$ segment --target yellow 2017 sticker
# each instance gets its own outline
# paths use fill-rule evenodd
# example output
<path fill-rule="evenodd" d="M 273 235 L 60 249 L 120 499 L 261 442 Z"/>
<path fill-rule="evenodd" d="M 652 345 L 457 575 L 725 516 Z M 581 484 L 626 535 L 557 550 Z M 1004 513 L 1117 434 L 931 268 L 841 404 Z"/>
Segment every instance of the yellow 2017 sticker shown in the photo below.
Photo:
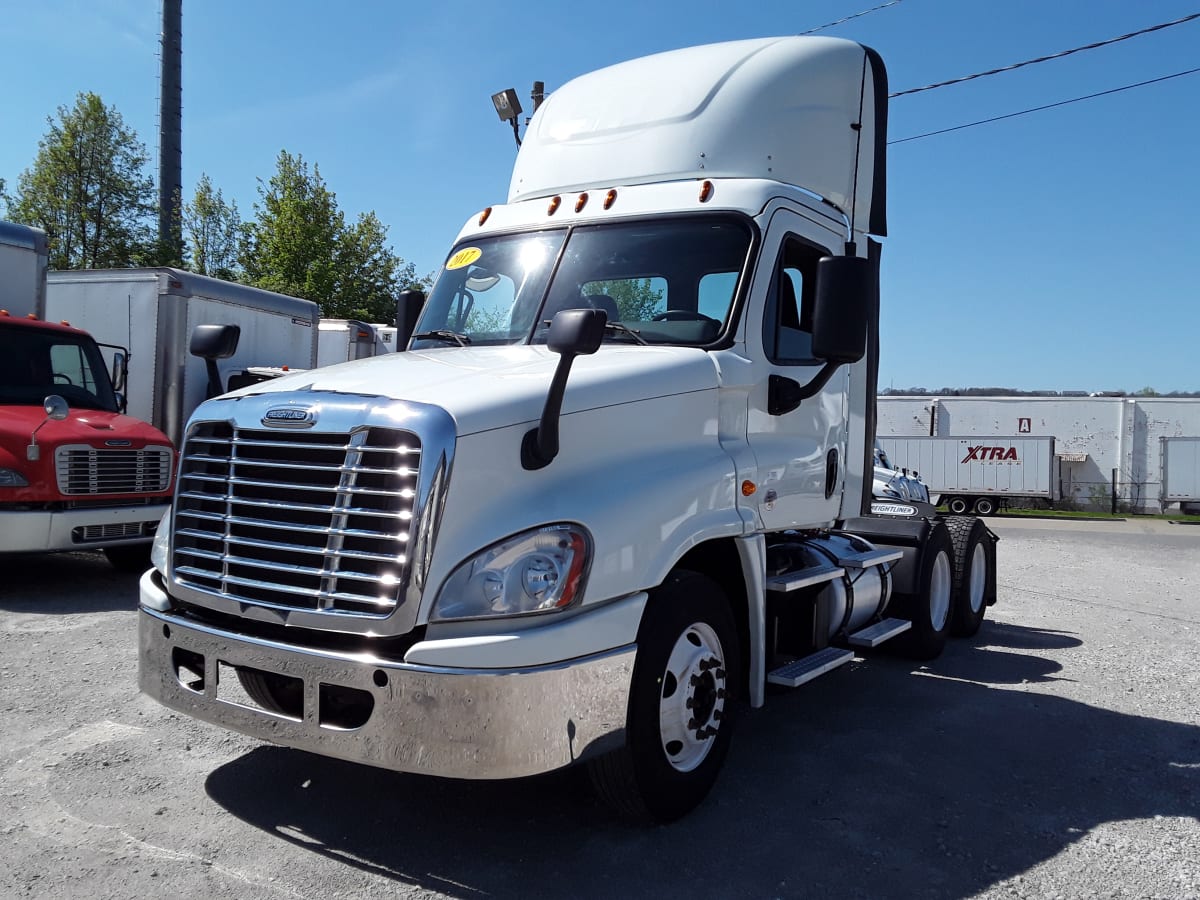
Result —
<path fill-rule="evenodd" d="M 467 247 L 458 251 L 449 259 L 445 265 L 446 270 L 455 270 L 470 265 L 479 259 L 483 253 L 478 247 Z"/>

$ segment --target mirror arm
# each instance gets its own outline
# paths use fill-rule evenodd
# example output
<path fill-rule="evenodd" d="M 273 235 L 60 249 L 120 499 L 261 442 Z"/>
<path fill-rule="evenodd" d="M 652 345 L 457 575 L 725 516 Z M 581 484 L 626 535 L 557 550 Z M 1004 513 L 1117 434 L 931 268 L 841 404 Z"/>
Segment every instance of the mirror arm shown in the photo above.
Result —
<path fill-rule="evenodd" d="M 559 453 L 559 418 L 569 372 L 575 357 L 573 353 L 563 353 L 560 357 L 555 370 L 538 427 L 527 432 L 522 440 L 521 455 L 522 467 L 527 470 L 534 470 L 546 467 Z"/>
<path fill-rule="evenodd" d="M 826 361 L 820 371 L 808 382 L 802 385 L 790 378 L 773 374 L 769 376 L 768 391 L 768 413 L 773 416 L 784 415 L 793 411 L 805 400 L 815 396 L 827 383 L 842 363 L 834 361 Z"/>

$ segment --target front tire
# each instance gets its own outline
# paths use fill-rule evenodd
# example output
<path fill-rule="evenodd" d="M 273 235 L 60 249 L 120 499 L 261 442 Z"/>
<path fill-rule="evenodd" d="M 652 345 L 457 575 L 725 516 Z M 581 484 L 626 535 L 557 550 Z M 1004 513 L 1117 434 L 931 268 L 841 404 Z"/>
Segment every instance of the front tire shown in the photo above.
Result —
<path fill-rule="evenodd" d="M 732 724 L 729 713 L 740 688 L 740 657 L 737 633 L 726 598 L 714 582 L 701 574 L 679 570 L 651 594 L 638 634 L 638 651 L 633 674 L 624 748 L 594 760 L 588 770 L 599 797 L 627 817 L 665 822 L 679 818 L 694 809 L 710 791 L 729 748 Z"/>
<path fill-rule="evenodd" d="M 133 573 L 141 573 L 151 568 L 150 552 L 151 548 L 151 543 L 139 543 L 114 546 L 103 548 L 103 552 L 111 566 L 120 572 Z"/>

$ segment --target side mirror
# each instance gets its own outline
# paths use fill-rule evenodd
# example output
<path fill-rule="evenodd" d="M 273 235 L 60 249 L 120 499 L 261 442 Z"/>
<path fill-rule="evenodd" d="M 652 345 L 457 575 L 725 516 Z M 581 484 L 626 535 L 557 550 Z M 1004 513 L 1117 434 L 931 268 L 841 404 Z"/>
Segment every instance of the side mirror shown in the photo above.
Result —
<path fill-rule="evenodd" d="M 422 291 L 414 289 L 400 291 L 397 298 L 396 317 L 395 323 L 397 330 L 395 348 L 399 350 L 407 347 L 409 341 L 416 328 L 417 323 L 425 302 L 425 295 Z"/>
<path fill-rule="evenodd" d="M 868 322 L 876 290 L 875 267 L 869 259 L 849 256 L 824 257 L 818 262 L 816 282 L 812 347 L 814 357 L 837 365 L 858 362 L 866 354 Z"/>
<path fill-rule="evenodd" d="M 37 462 L 40 458 L 40 448 L 36 439 L 36 433 L 50 420 L 60 421 L 65 420 L 69 414 L 69 407 L 65 399 L 59 395 L 52 394 L 45 398 L 43 407 L 47 417 L 31 433 L 30 442 L 26 449 L 26 459 L 31 462 Z"/>
<path fill-rule="evenodd" d="M 551 322 L 547 343 L 550 350 L 560 355 L 538 427 L 525 434 L 521 449 L 521 465 L 527 470 L 536 470 L 548 465 L 559 452 L 559 417 L 569 371 L 576 356 L 593 354 L 601 347 L 608 315 L 602 310 L 590 309 L 570 309 L 560 311 Z"/>
<path fill-rule="evenodd" d="M 231 357 L 236 351 L 240 337 L 240 327 L 232 324 L 206 324 L 196 326 L 191 335 L 189 351 L 192 355 L 208 360 L 223 359 Z"/>
<path fill-rule="evenodd" d="M 240 326 L 232 324 L 206 324 L 196 326 L 192 333 L 189 350 L 192 355 L 205 359 L 208 380 L 206 398 L 210 399 L 224 393 L 218 369 L 215 360 L 229 358 L 236 352 L 240 336 Z"/>
<path fill-rule="evenodd" d="M 116 351 L 113 356 L 110 376 L 113 390 L 116 391 L 122 391 L 125 385 L 127 370 L 127 357 L 125 353 L 121 351 Z"/>

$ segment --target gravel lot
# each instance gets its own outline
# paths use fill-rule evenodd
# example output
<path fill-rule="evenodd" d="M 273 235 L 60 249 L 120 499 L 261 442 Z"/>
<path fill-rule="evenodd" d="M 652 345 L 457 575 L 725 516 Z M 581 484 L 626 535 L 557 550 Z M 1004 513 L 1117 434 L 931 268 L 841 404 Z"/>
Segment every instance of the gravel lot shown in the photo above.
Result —
<path fill-rule="evenodd" d="M 137 694 L 134 577 L 113 573 L 101 557 L 85 554 L 0 560 L 0 897 L 76 898 L 671 897 L 1038 897 L 1200 898 L 1200 596 L 1200 527 L 1136 521 L 1121 524 L 1000 519 L 1000 600 L 976 639 L 954 642 L 939 660 L 921 667 L 883 654 L 859 661 L 795 691 L 772 693 L 766 708 L 744 717 L 714 795 L 695 813 L 671 827 L 637 828 L 621 823 L 595 803 L 575 772 L 501 783 L 441 781 L 368 769 L 261 744 L 176 715 Z"/>

